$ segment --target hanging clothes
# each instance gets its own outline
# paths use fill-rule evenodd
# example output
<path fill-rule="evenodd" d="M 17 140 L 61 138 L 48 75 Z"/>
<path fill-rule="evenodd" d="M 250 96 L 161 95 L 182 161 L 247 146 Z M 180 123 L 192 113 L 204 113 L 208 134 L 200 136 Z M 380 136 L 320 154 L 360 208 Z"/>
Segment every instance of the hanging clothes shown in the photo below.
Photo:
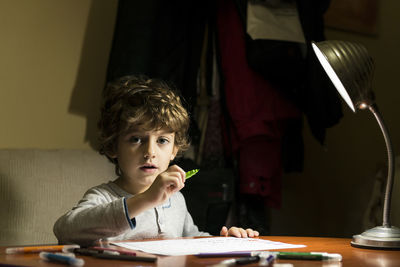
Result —
<path fill-rule="evenodd" d="M 285 120 L 292 118 L 298 118 L 302 115 L 299 110 L 273 87 L 270 83 L 248 66 L 246 55 L 245 32 L 234 3 L 230 0 L 222 0 L 218 2 L 217 15 L 217 28 L 225 99 L 230 121 L 229 126 L 231 133 L 231 141 L 232 151 L 238 155 L 240 179 L 239 185 L 241 193 L 262 195 L 269 206 L 274 207 L 280 207 L 281 191 L 282 162 L 281 158 L 282 138 L 285 127 Z"/>
<path fill-rule="evenodd" d="M 265 38 L 255 39 L 246 34 L 246 53 L 248 62 L 251 68 L 260 74 L 289 99 L 295 103 L 305 116 L 313 137 L 321 144 L 325 144 L 326 129 L 338 124 L 343 115 L 342 111 L 341 100 L 335 88 L 318 61 L 311 47 L 311 41 L 319 42 L 325 40 L 323 16 L 329 6 L 330 0 L 292 0 L 266 1 L 251 1 L 273 10 L 275 5 L 293 5 L 297 7 L 298 15 L 306 43 L 301 45 L 298 42 L 278 39 L 269 39 Z M 246 25 L 248 11 L 246 11 L 248 0 L 236 0 L 243 25 Z M 294 165 L 296 160 L 292 159 L 292 164 L 285 167 L 285 171 L 303 171 Z M 291 146 L 291 150 L 285 153 L 292 156 L 295 151 L 300 151 L 300 147 Z M 300 137 L 302 129 L 295 126 L 299 130 L 298 135 Z"/>
<path fill-rule="evenodd" d="M 197 92 L 197 77 L 207 12 L 207 2 L 199 2 L 194 6 L 190 1 L 180 0 L 163 1 L 151 0 L 141 1 L 119 0 L 118 12 L 112 48 L 108 67 L 107 82 L 122 76 L 132 74 L 144 74 L 150 77 L 162 79 L 173 83 L 182 93 L 189 109 L 195 105 Z"/>

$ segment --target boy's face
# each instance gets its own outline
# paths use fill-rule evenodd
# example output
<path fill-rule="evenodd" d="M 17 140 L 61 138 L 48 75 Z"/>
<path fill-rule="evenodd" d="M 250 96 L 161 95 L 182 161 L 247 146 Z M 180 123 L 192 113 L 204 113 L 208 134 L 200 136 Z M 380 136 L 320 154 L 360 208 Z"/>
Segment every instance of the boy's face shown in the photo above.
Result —
<path fill-rule="evenodd" d="M 174 159 L 179 149 L 174 145 L 175 137 L 175 133 L 164 130 L 150 131 L 146 131 L 139 129 L 135 129 L 135 130 L 119 137 L 118 139 L 117 152 L 115 156 L 118 160 L 119 166 L 122 172 L 122 180 L 135 188 L 130 189 L 137 192 L 141 192 L 147 189 L 153 182 L 157 176 L 168 168 L 170 161 Z"/>

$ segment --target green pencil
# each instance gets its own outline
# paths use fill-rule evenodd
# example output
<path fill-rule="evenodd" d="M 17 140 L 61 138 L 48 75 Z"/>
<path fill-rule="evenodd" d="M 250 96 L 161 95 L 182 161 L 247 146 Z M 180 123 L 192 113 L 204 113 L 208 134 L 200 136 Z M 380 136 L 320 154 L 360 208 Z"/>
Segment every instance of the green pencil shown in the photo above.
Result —
<path fill-rule="evenodd" d="M 186 179 L 188 179 L 194 175 L 200 170 L 198 169 L 193 169 L 193 170 L 186 172 Z"/>

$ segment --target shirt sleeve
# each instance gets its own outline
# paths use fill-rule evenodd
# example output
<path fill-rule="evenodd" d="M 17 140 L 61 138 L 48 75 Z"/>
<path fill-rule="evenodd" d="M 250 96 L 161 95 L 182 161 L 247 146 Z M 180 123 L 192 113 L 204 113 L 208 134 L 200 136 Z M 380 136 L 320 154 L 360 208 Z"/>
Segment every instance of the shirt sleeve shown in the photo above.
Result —
<path fill-rule="evenodd" d="M 128 223 L 129 222 L 131 229 L 134 229 L 136 226 L 136 220 L 135 218 L 131 219 L 130 218 L 128 209 L 126 201 L 126 200 L 125 196 L 123 199 L 124 203 L 123 201 L 125 213 Z"/>
<path fill-rule="evenodd" d="M 103 192 L 97 188 L 93 188 L 88 190 L 76 206 L 58 219 L 55 224 L 53 230 L 60 244 L 66 244 L 71 243 L 83 245 L 89 245 L 101 239 L 118 235 L 135 227 L 135 220 L 131 221 L 127 212 L 125 198 L 119 197 L 113 197 Z"/>

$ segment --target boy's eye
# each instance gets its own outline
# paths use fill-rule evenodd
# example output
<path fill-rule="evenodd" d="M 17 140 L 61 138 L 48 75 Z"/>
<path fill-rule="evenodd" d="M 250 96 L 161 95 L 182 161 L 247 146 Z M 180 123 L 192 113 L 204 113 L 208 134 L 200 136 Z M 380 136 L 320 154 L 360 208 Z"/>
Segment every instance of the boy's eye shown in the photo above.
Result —
<path fill-rule="evenodd" d="M 162 144 L 166 144 L 169 143 L 169 139 L 167 138 L 161 137 L 158 139 L 158 143 Z"/>
<path fill-rule="evenodd" d="M 136 136 L 132 136 L 129 138 L 129 142 L 132 143 L 136 144 L 141 142 L 141 138 Z"/>

